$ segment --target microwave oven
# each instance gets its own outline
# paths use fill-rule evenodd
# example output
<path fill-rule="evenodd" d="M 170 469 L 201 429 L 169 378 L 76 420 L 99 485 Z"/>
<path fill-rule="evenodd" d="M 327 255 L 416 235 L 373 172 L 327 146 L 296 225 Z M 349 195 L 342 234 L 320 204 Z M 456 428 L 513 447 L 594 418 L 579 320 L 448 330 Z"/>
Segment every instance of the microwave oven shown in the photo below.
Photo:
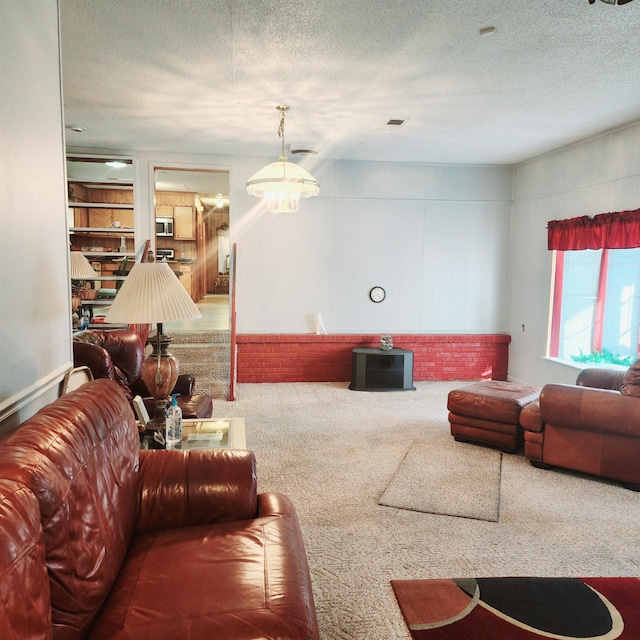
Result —
<path fill-rule="evenodd" d="M 172 217 L 156 217 L 156 236 L 173 236 L 173 224 L 174 222 Z"/>

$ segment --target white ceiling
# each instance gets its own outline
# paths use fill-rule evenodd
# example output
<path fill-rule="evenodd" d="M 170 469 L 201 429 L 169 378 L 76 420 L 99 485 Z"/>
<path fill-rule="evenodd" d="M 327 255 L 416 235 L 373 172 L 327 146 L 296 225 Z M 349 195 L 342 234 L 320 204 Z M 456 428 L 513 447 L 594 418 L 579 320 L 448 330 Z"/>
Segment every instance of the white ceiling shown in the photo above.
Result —
<path fill-rule="evenodd" d="M 575 0 L 61 0 L 63 82 L 66 124 L 85 127 L 84 133 L 66 131 L 68 146 L 134 151 L 156 151 L 277 157 L 279 149 L 277 104 L 291 105 L 284 133 L 292 148 L 317 148 L 317 159 L 336 159 L 413 162 L 513 164 L 558 147 L 640 119 L 640 0 L 621 6 Z M 392 133 L 384 124 L 393 118 L 407 118 L 406 124 Z M 478 33 L 483 27 L 496 27 L 490 36 Z"/>

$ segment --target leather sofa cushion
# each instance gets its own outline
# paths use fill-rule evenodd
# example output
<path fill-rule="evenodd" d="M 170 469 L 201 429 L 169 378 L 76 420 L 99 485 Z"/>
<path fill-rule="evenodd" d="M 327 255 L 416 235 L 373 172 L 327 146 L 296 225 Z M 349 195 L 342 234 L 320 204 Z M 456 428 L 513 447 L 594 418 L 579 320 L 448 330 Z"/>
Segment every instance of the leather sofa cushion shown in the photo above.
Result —
<path fill-rule="evenodd" d="M 624 375 L 620 389 L 622 394 L 631 396 L 640 397 L 640 359 L 638 359 L 627 371 Z"/>
<path fill-rule="evenodd" d="M 258 512 L 256 464 L 253 453 L 246 450 L 196 450 L 188 451 L 174 450 L 164 451 L 144 450 L 140 452 L 138 519 L 136 529 L 137 533 L 180 527 L 254 518 Z"/>
<path fill-rule="evenodd" d="M 258 638 L 317 638 L 310 585 L 304 577 L 308 570 L 296 518 L 288 498 L 271 493 L 267 498 L 274 513 L 253 519 L 144 533 L 135 538 L 122 573 L 89 636 L 89 640 L 154 640 L 161 637 L 169 638 L 254 640 Z"/>
<path fill-rule="evenodd" d="M 52 636 L 49 581 L 45 565 L 45 553 L 44 540 L 37 500 L 31 491 L 23 485 L 0 478 L 0 522 L 2 522 L 3 538 L 0 547 L 0 639 L 27 638 L 31 640 L 50 640 Z"/>
<path fill-rule="evenodd" d="M 103 379 L 91 383 L 45 407 L 0 443 L 0 477 L 11 478 L 27 486 L 38 500 L 46 550 L 46 565 L 49 573 L 52 616 L 56 639 L 74 640 L 83 638 L 103 604 L 117 576 L 132 538 L 136 515 L 139 438 L 132 410 L 117 382 Z"/>
<path fill-rule="evenodd" d="M 521 383 L 493 380 L 484 380 L 453 390 L 449 393 L 447 407 L 450 412 L 455 414 L 510 424 L 519 424 L 519 416 L 522 408 L 538 398 L 540 391 L 538 387 Z"/>

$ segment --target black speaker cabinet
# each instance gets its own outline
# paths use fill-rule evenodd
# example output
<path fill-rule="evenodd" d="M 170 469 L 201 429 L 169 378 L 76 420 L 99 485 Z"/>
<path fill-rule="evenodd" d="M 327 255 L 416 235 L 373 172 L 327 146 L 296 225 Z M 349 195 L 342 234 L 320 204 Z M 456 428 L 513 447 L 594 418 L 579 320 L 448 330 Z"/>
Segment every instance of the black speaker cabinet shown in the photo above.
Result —
<path fill-rule="evenodd" d="M 355 348 L 352 352 L 352 382 L 348 388 L 352 390 L 371 391 L 392 391 L 415 390 L 413 383 L 413 351 L 397 348 L 386 351 L 373 348 Z"/>

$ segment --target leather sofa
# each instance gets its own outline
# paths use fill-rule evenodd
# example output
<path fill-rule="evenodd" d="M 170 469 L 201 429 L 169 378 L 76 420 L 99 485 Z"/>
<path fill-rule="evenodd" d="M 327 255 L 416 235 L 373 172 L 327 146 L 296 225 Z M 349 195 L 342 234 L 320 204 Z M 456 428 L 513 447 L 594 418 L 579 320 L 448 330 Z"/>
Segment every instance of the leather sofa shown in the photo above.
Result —
<path fill-rule="evenodd" d="M 92 372 L 94 379 L 106 378 L 116 381 L 122 388 L 130 402 L 137 394 L 143 398 L 149 415 L 153 416 L 155 408 L 154 400 L 141 377 L 143 360 L 145 356 L 143 339 L 135 332 L 127 329 L 113 329 L 111 330 L 86 330 L 75 333 L 73 337 L 73 348 L 74 366 L 88 366 Z M 173 392 L 179 394 L 178 403 L 182 410 L 183 418 L 210 418 L 213 411 L 212 398 L 203 394 L 195 394 L 195 376 L 180 373 Z"/>
<path fill-rule="evenodd" d="M 258 494 L 254 453 L 242 450 L 140 450 L 133 412 L 121 387 L 110 379 L 95 380 L 57 399 L 0 441 L 0 637 L 15 640 L 97 640 L 198 639 L 253 640 L 260 638 L 319 640 L 308 565 L 295 509 L 286 496 L 276 493 Z"/>
<path fill-rule="evenodd" d="M 524 453 L 532 465 L 543 468 L 559 467 L 618 481 L 631 489 L 640 490 L 640 396 L 640 364 L 636 363 L 625 373 L 602 369 L 585 369 L 579 375 L 575 385 L 549 384 L 543 387 L 539 400 L 523 408 L 519 418 L 524 431 Z"/>

